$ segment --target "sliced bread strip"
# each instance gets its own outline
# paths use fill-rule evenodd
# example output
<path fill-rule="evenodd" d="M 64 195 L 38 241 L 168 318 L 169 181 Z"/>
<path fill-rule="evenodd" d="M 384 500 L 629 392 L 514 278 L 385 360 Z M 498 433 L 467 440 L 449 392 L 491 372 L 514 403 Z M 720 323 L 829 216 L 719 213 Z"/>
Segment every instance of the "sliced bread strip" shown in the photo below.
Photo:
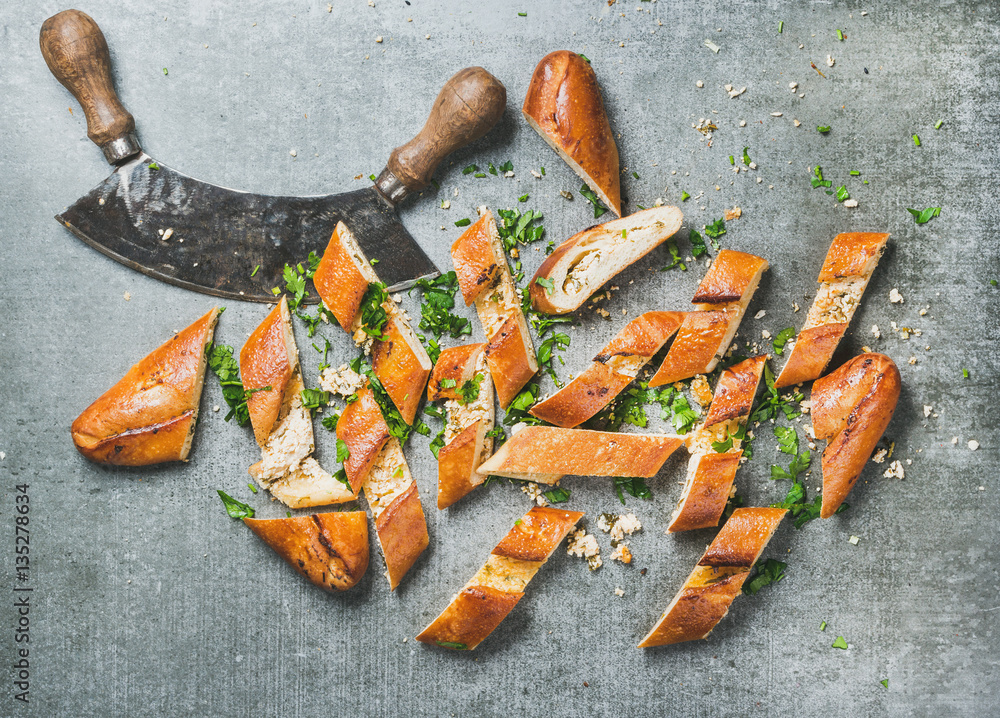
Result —
<path fill-rule="evenodd" d="M 487 562 L 454 598 L 444 611 L 415 638 L 419 641 L 455 650 L 471 650 L 477 647 L 504 619 L 523 596 L 526 586 L 569 532 L 583 516 L 582 512 L 565 511 L 551 508 L 535 507 L 521 518 L 493 550 Z"/>
<path fill-rule="evenodd" d="M 428 400 L 445 400 L 446 421 L 444 438 L 445 444 L 438 452 L 438 509 L 446 508 L 465 496 L 484 481 L 485 477 L 477 473 L 478 466 L 492 453 L 493 438 L 488 435 L 494 425 L 494 398 L 492 381 L 486 365 L 485 344 L 471 344 L 443 350 L 434 368 L 428 387 Z M 467 385 L 469 393 L 477 384 L 479 388 L 473 399 L 467 402 L 462 390 Z"/>
<path fill-rule="evenodd" d="M 361 487 L 390 436 L 389 429 L 370 386 L 366 385 L 356 391 L 357 399 L 349 403 L 341 413 L 336 425 L 336 436 L 347 445 L 349 454 L 343 465 L 352 489 L 357 492 Z"/>
<path fill-rule="evenodd" d="M 596 76 L 590 62 L 577 53 L 564 50 L 549 53 L 536 66 L 522 108 L 523 117 L 616 215 L 621 216 L 621 198 L 618 151 L 602 100 Z"/>
<path fill-rule="evenodd" d="M 661 206 L 641 211 L 631 215 L 583 230 L 562 243 L 544 261 L 535 274 L 530 286 L 531 303 L 537 311 L 549 314 L 563 314 L 576 310 L 592 295 L 615 276 L 668 239 L 680 229 L 683 218 L 681 210 L 675 207 Z"/>
<path fill-rule="evenodd" d="M 261 447 L 262 460 L 249 467 L 249 472 L 262 487 L 271 491 L 273 496 L 292 508 L 312 507 L 352 501 L 357 497 L 350 489 L 321 467 L 311 455 L 315 448 L 311 414 L 303 404 L 302 395 L 304 387 L 298 360 L 298 354 L 285 297 L 282 297 L 277 306 L 251 334 L 240 353 L 241 373 L 245 389 L 255 391 L 248 399 L 248 408 L 255 435 Z"/>
<path fill-rule="evenodd" d="M 781 388 L 810 381 L 820 377 L 828 365 L 858 306 L 869 281 L 885 248 L 890 234 L 868 233 L 842 233 L 835 237 L 829 249 L 818 279 L 820 286 L 802 329 L 790 346 L 791 350 L 786 363 L 775 382 L 775 388 Z"/>
<path fill-rule="evenodd" d="M 491 474 L 541 483 L 552 484 L 565 475 L 627 477 L 653 477 L 669 456 L 684 443 L 683 437 L 664 434 L 631 434 L 537 426 L 527 426 L 513 433 L 506 443 L 488 460 L 479 467 L 478 471 L 485 476 Z"/>
<path fill-rule="evenodd" d="M 313 282 L 325 306 L 333 313 L 341 327 L 351 334 L 356 344 L 372 356 L 373 369 L 406 423 L 412 424 L 432 365 L 429 356 L 410 326 L 405 313 L 388 297 L 380 305 L 388 319 L 376 339 L 364 331 L 364 300 L 371 284 L 379 284 L 377 274 L 350 231 L 343 222 L 338 222 L 314 275 Z"/>
<path fill-rule="evenodd" d="M 395 589 L 420 555 L 429 546 L 429 536 L 416 484 L 411 475 L 399 441 L 390 436 L 363 483 L 363 488 L 375 521 L 376 533 L 387 567 L 386 574 L 391 590 Z"/>
<path fill-rule="evenodd" d="M 451 253 L 462 294 L 467 305 L 474 303 L 486 338 L 486 360 L 502 408 L 506 409 L 523 387 L 538 370 L 537 359 L 517 291 L 504 254 L 503 246 L 492 212 L 486 211 L 478 221 L 466 230 L 452 246 Z"/>
<path fill-rule="evenodd" d="M 355 586 L 366 572 L 369 562 L 369 551 L 367 518 L 364 511 L 324 513 L 268 520 L 244 518 L 244 523 L 296 571 L 314 584 L 328 591 L 345 591 Z"/>
<path fill-rule="evenodd" d="M 214 308 L 134 365 L 123 377 L 76 418 L 70 429 L 76 449 L 89 460 L 104 464 L 138 466 L 187 459 L 193 439 L 207 364 L 207 347 L 211 344 L 219 312 L 218 308 Z"/>
<path fill-rule="evenodd" d="M 732 602 L 738 595 L 753 566 L 787 512 L 785 509 L 765 508 L 738 508 L 729 518 L 658 622 L 638 646 L 643 648 L 667 645 L 706 638 L 718 623 L 727 613 Z"/>
<path fill-rule="evenodd" d="M 835 514 L 858 479 L 891 420 L 901 392 L 901 381 L 898 369 L 892 360 L 883 354 L 868 353 L 853 358 L 836 370 L 814 382 L 811 395 L 813 427 L 816 439 L 829 442 L 822 456 L 823 490 L 820 516 L 825 519 Z"/>
<path fill-rule="evenodd" d="M 685 313 L 653 311 L 643 314 L 626 325 L 594 358 L 592 364 L 568 384 L 549 398 L 533 406 L 530 410 L 531 414 L 544 421 L 559 427 L 572 428 L 590 419 L 608 404 L 637 377 L 639 372 L 679 328 L 685 317 Z"/>
<path fill-rule="evenodd" d="M 654 387 L 687 379 L 696 375 L 710 373 L 725 353 L 737 330 L 763 273 L 769 267 L 766 260 L 751 254 L 725 249 L 719 252 L 702 281 L 693 299 L 697 311 L 688 313 L 662 364 L 650 381 L 649 386 Z"/>
<path fill-rule="evenodd" d="M 688 435 L 688 449 L 691 454 L 686 481 L 678 505 L 671 518 L 667 533 L 683 531 L 717 526 L 728 501 L 743 451 L 742 440 L 735 435 L 746 426 L 768 355 L 761 355 L 746 360 L 727 369 L 721 374 L 705 423 Z M 721 453 L 715 448 L 721 443 L 730 443 Z"/>

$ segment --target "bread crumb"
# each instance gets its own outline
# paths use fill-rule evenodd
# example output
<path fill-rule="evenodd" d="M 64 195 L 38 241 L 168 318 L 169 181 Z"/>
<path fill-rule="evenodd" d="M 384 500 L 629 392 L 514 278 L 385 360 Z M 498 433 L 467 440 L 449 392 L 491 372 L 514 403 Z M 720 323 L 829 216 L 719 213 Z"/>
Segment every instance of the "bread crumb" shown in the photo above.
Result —
<path fill-rule="evenodd" d="M 800 308 L 798 304 L 794 302 L 793 302 L 792 306 L 793 308 L 793 312 L 799 312 L 800 310 Z"/>
<path fill-rule="evenodd" d="M 745 120 L 741 120 L 739 124 L 740 127 L 744 127 L 746 126 L 746 122 Z"/>
<path fill-rule="evenodd" d="M 580 528 L 572 533 L 567 548 L 567 554 L 579 557 L 586 558 L 588 565 L 592 571 L 601 567 L 602 561 L 599 553 L 600 549 L 594 536 L 587 534 L 586 529 Z"/>
<path fill-rule="evenodd" d="M 293 149 L 291 150 L 290 151 L 290 156 L 295 157 L 297 156 L 297 150 Z"/>
<path fill-rule="evenodd" d="M 860 540 L 858 536 L 853 535 L 849 537 L 849 542 L 853 545 L 858 545 L 859 541 Z"/>
<path fill-rule="evenodd" d="M 887 454 L 887 449 L 882 448 L 875 453 L 872 458 L 872 462 L 880 464 L 884 462 Z"/>
<path fill-rule="evenodd" d="M 766 310 L 760 310 L 753 316 L 754 320 L 758 320 L 766 316 Z"/>
<path fill-rule="evenodd" d="M 530 170 L 530 174 L 537 179 L 541 179 L 542 176 L 538 171 L 534 170 Z"/>
<path fill-rule="evenodd" d="M 773 112 L 769 114 L 773 117 L 780 117 L 784 114 L 781 112 Z"/>
<path fill-rule="evenodd" d="M 925 418 L 929 417 L 931 414 L 933 410 L 933 406 L 931 405 L 923 405 L 923 413 Z"/>
<path fill-rule="evenodd" d="M 845 208 L 856 208 L 858 205 L 858 200 L 852 198 L 844 201 L 843 204 Z"/>
<path fill-rule="evenodd" d="M 220 411 L 220 406 L 218 405 L 214 405 L 212 409 L 216 413 Z"/>
<path fill-rule="evenodd" d="M 380 36 L 376 36 L 375 41 L 377 43 L 382 43 L 383 41 L 383 36 L 379 35 Z"/>
<path fill-rule="evenodd" d="M 704 87 L 704 82 L 701 80 L 699 80 L 695 82 L 697 88 L 702 88 Z"/>
<path fill-rule="evenodd" d="M 795 119 L 793 119 L 793 124 L 795 127 L 799 127 L 801 124 L 801 122 L 799 120 Z"/>
<path fill-rule="evenodd" d="M 894 460 L 885 471 L 882 475 L 886 478 L 897 478 L 901 480 L 905 478 L 905 473 L 902 464 L 899 460 Z"/>
<path fill-rule="evenodd" d="M 834 67 L 836 61 L 835 60 L 831 55 L 827 55 L 826 62 L 826 64 L 830 67 Z"/>
<path fill-rule="evenodd" d="M 562 197 L 568 200 L 573 200 L 573 196 L 571 192 L 563 190 L 562 189 L 559 193 Z"/>
<path fill-rule="evenodd" d="M 123 299 L 126 301 L 130 301 L 131 297 L 131 296 L 130 292 L 126 291 L 125 291 L 123 295 Z"/>
<path fill-rule="evenodd" d="M 968 448 L 973 451 L 977 450 L 980 446 L 979 442 L 975 440 L 970 440 L 968 443 Z"/>
<path fill-rule="evenodd" d="M 632 560 L 632 555 L 628 545 L 626 542 L 619 542 L 614 548 L 611 557 L 612 560 L 616 560 L 624 564 L 630 564 Z"/>
<path fill-rule="evenodd" d="M 916 365 L 917 363 L 917 359 L 915 356 L 911 356 L 908 360 L 908 364 L 912 365 Z"/>
<path fill-rule="evenodd" d="M 733 210 L 728 210 L 728 209 L 724 211 L 724 217 L 726 221 L 737 219 L 741 217 L 742 211 L 740 207 L 734 206 Z M 752 166 L 755 163 L 751 163 Z"/>
<path fill-rule="evenodd" d="M 762 330 L 761 335 L 763 339 L 770 339 L 772 336 L 768 330 Z"/>
<path fill-rule="evenodd" d="M 445 210 L 450 209 L 451 205 L 450 201 L 448 200 L 442 200 L 440 207 L 440 208 Z"/>
<path fill-rule="evenodd" d="M 903 303 L 903 298 L 896 287 L 890 290 L 889 297 L 891 303 Z"/>
<path fill-rule="evenodd" d="M 543 507 L 547 506 L 548 502 L 542 491 L 537 483 L 529 482 L 531 483 L 522 484 L 521 488 L 522 492 L 529 496 L 538 506 Z"/>
<path fill-rule="evenodd" d="M 620 587 L 616 587 L 614 592 L 616 596 L 621 597 L 623 597 L 625 594 L 624 590 Z"/>

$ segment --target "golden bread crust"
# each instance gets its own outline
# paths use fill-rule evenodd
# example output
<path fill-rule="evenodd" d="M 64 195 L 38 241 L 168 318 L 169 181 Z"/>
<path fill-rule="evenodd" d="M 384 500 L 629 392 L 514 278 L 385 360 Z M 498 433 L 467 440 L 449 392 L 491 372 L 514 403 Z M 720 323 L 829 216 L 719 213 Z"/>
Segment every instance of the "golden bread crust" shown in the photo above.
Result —
<path fill-rule="evenodd" d="M 290 317 L 286 297 L 282 296 L 275 307 L 250 335 L 240 352 L 240 367 L 242 381 L 245 389 L 254 392 L 248 399 L 247 405 L 256 440 L 263 447 L 279 420 L 286 398 L 286 390 L 297 366 L 297 356 L 287 345 L 287 334 L 290 330 Z"/>
<path fill-rule="evenodd" d="M 390 505 L 378 515 L 375 522 L 377 535 L 384 555 L 391 590 L 395 589 L 416 560 L 429 544 L 429 538 L 424 515 L 417 491 L 417 485 L 414 480 L 405 491 L 394 499 Z"/>
<path fill-rule="evenodd" d="M 343 465 L 353 492 L 357 494 L 390 435 L 389 430 L 371 388 L 366 386 L 357 392 L 358 399 L 348 404 L 342 412 L 336 426 L 336 437 L 346 443 L 350 453 Z"/>

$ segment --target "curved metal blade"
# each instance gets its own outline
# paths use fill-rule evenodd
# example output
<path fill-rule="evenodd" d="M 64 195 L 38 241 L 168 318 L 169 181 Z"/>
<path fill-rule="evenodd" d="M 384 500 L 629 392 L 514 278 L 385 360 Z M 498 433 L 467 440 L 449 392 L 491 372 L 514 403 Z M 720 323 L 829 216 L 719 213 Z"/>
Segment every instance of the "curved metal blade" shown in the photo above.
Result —
<path fill-rule="evenodd" d="M 400 222 L 394 210 L 372 187 L 343 194 L 306 197 L 257 195 L 217 186 L 191 178 L 142 154 L 120 166 L 103 182 L 56 218 L 78 237 L 111 258 L 148 275 L 185 288 L 225 298 L 264 302 L 274 302 L 273 287 L 284 288 L 283 270 L 286 264 L 306 263 L 310 250 L 321 255 L 338 220 L 344 220 L 369 258 L 379 260 L 377 273 L 390 290 L 410 287 L 418 278 L 435 276 L 440 273 Z M 318 302 L 315 291 L 311 291 L 305 302 Z"/>

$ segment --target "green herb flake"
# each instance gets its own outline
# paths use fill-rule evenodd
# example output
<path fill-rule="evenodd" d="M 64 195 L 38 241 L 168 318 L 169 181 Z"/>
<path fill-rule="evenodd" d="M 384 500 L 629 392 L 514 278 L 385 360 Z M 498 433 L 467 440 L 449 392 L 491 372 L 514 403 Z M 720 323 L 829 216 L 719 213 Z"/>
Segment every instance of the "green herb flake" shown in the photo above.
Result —
<path fill-rule="evenodd" d="M 644 478 L 638 477 L 614 477 L 614 487 L 617 496 L 622 505 L 625 505 L 624 492 L 636 498 L 652 499 L 652 493 L 646 483 Z"/>
<path fill-rule="evenodd" d="M 758 563 L 754 568 L 750 576 L 743 585 L 742 592 L 747 595 L 754 595 L 762 588 L 768 585 L 779 582 L 785 577 L 784 570 L 788 564 L 770 558 L 762 563 Z"/>
<path fill-rule="evenodd" d="M 844 41 L 845 37 L 841 29 L 837 29 L 837 36 L 839 41 Z"/>
<path fill-rule="evenodd" d="M 850 198 L 850 196 L 846 186 L 842 185 L 836 189 L 836 197 L 838 202 L 842 202 Z"/>
<path fill-rule="evenodd" d="M 750 166 L 752 162 L 748 154 L 748 147 L 744 147 L 742 153 L 742 161 L 745 166 Z"/>
<path fill-rule="evenodd" d="M 823 622 L 822 620 L 819 629 L 821 632 L 825 631 L 825 630 L 827 626 L 827 622 L 824 620 Z"/>
<path fill-rule="evenodd" d="M 773 425 L 773 432 L 778 442 L 778 447 L 781 452 L 787 454 L 798 457 L 798 436 L 795 428 L 777 425 Z"/>
<path fill-rule="evenodd" d="M 160 170 L 160 166 L 154 160 L 147 165 L 148 169 L 153 170 L 151 171 L 156 171 Z"/>
<path fill-rule="evenodd" d="M 471 225 L 471 220 L 468 218 L 464 218 L 454 222 L 454 226 L 459 227 L 465 227 Z"/>
<path fill-rule="evenodd" d="M 519 202 L 524 202 L 528 201 L 529 197 L 529 196 L 528 192 L 518 198 Z"/>
<path fill-rule="evenodd" d="M 455 296 L 459 286 L 456 274 L 453 270 L 432 279 L 419 279 L 414 286 L 422 291 L 421 316 L 418 328 L 433 333 L 436 339 L 440 339 L 445 333 L 453 339 L 457 339 L 464 335 L 472 335 L 471 325 L 468 319 L 458 316 L 452 312 L 456 305 Z"/>
<path fill-rule="evenodd" d="M 996 287 L 998 286 L 998 280 L 996 279 L 990 279 L 989 282 L 991 286 Z"/>
<path fill-rule="evenodd" d="M 483 374 L 476 374 L 473 378 L 465 381 L 459 389 L 459 403 L 465 405 L 472 404 L 479 396 L 481 387 L 481 383 L 485 378 Z"/>
<path fill-rule="evenodd" d="M 939 119 L 936 124 L 935 123 L 934 129 L 940 129 L 943 124 L 944 121 L 941 119 Z"/>
<path fill-rule="evenodd" d="M 848 649 L 848 645 L 846 641 L 842 636 L 838 636 L 833 643 L 831 647 L 845 650 Z"/>
<path fill-rule="evenodd" d="M 781 330 L 773 340 L 772 344 L 774 351 L 777 355 L 781 356 L 788 342 L 795 337 L 795 331 L 794 327 L 788 327 Z"/>
<path fill-rule="evenodd" d="M 527 17 L 527 12 L 519 12 L 516 14 L 520 17 Z"/>
<path fill-rule="evenodd" d="M 690 199 L 690 195 L 687 191 L 682 191 L 681 196 L 681 200 L 682 202 L 686 201 Z"/>
<path fill-rule="evenodd" d="M 256 265 L 250 276 L 252 278 L 257 274 L 261 267 L 261 265 L 257 264 L 259 265 Z"/>
<path fill-rule="evenodd" d="M 640 179 L 639 174 L 638 176 L 637 172 L 634 171 L 630 174 L 632 174 L 633 178 L 637 180 Z"/>
<path fill-rule="evenodd" d="M 679 266 L 682 272 L 687 270 L 686 264 L 682 261 L 676 241 L 671 239 L 666 242 L 666 246 L 671 256 L 672 260 L 670 264 L 662 268 L 660 271 L 667 271 Z"/>
<path fill-rule="evenodd" d="M 824 134 L 830 132 L 831 128 L 830 126 L 817 126 L 817 131 Z"/>
<path fill-rule="evenodd" d="M 915 146 L 919 147 L 921 146 L 921 142 L 919 137 L 917 134 L 913 134 L 912 138 L 915 145 Z"/>
<path fill-rule="evenodd" d="M 692 249 L 692 255 L 695 259 L 707 253 L 708 249 L 704 240 L 700 233 L 692 229 L 690 231 L 689 238 Z"/>
<path fill-rule="evenodd" d="M 579 57 L 580 57 L 588 63 L 588 64 L 591 63 L 590 59 L 585 55 L 582 53 L 578 53 Z"/>
<path fill-rule="evenodd" d="M 547 294 L 550 295 L 554 292 L 554 285 L 553 280 L 543 277 L 537 277 L 534 281 L 534 283 L 545 288 Z"/>
<path fill-rule="evenodd" d="M 779 21 L 778 26 L 778 32 L 779 34 L 783 33 L 783 25 L 784 25 L 783 21 Z"/>
<path fill-rule="evenodd" d="M 477 165 L 473 164 L 470 164 L 463 169 L 462 172 L 463 175 L 467 175 L 477 171 L 478 169 Z"/>
<path fill-rule="evenodd" d="M 346 442 L 342 439 L 338 438 L 336 442 L 336 458 L 337 462 L 342 464 L 348 460 L 350 456 L 350 450 Z"/>
<path fill-rule="evenodd" d="M 860 171 L 855 170 L 851 170 L 850 173 L 851 176 L 860 176 Z"/>
<path fill-rule="evenodd" d="M 248 486 L 252 493 L 256 494 L 258 491 L 256 487 L 251 483 L 248 483 Z"/>
<path fill-rule="evenodd" d="M 963 378 L 969 378 L 969 373 L 968 369 L 964 368 L 963 367 L 962 372 Z"/>
<path fill-rule="evenodd" d="M 489 164 L 488 162 L 488 172 L 496 177 L 498 173 L 496 168 L 495 167 L 491 161 Z"/>
<path fill-rule="evenodd" d="M 238 501 L 230 496 L 222 490 L 218 490 L 218 493 L 225 506 L 227 512 L 229 516 L 235 519 L 252 518 L 256 515 L 253 508 L 248 505 Z"/>
<path fill-rule="evenodd" d="M 889 683 L 889 679 L 881 679 L 880 683 L 884 688 L 888 689 Z"/>
<path fill-rule="evenodd" d="M 556 486 L 543 494 L 550 503 L 562 503 L 568 501 L 571 494 L 570 490 Z"/>
<path fill-rule="evenodd" d="M 594 211 L 594 219 L 599 218 L 609 210 L 605 207 L 604 207 L 597 195 L 584 183 L 579 190 L 580 194 L 589 202 L 593 205 Z"/>
<path fill-rule="evenodd" d="M 733 155 L 729 155 L 729 157 L 728 158 L 731 165 L 731 166 L 735 166 L 735 159 Z"/>
<path fill-rule="evenodd" d="M 230 410 L 224 418 L 228 423 L 234 416 L 239 426 L 245 426 L 250 420 L 247 405 L 248 398 L 256 391 L 270 390 L 270 386 L 252 391 L 245 390 L 240 377 L 239 366 L 233 355 L 233 347 L 223 345 L 209 344 L 206 349 L 209 367 L 218 378 L 222 388 L 223 396 Z"/>
<path fill-rule="evenodd" d="M 717 249 L 719 248 L 716 240 L 727 233 L 724 217 L 719 219 L 708 225 L 703 228 L 706 235 L 713 240 L 712 245 Z"/>
<path fill-rule="evenodd" d="M 477 172 L 473 175 L 475 179 L 476 178 L 483 178 L 487 177 L 487 174 L 483 172 Z"/>
<path fill-rule="evenodd" d="M 906 208 L 909 213 L 914 216 L 916 224 L 920 225 L 928 222 L 933 218 L 939 216 L 941 211 L 941 207 L 930 207 L 922 210 L 919 210 L 911 208 Z"/>
<path fill-rule="evenodd" d="M 369 177 L 370 181 L 375 182 L 378 180 L 374 174 L 371 174 L 367 177 Z"/>
<path fill-rule="evenodd" d="M 168 68 L 164 67 L 163 66 L 162 71 L 163 75 L 166 76 L 168 75 Z"/>

